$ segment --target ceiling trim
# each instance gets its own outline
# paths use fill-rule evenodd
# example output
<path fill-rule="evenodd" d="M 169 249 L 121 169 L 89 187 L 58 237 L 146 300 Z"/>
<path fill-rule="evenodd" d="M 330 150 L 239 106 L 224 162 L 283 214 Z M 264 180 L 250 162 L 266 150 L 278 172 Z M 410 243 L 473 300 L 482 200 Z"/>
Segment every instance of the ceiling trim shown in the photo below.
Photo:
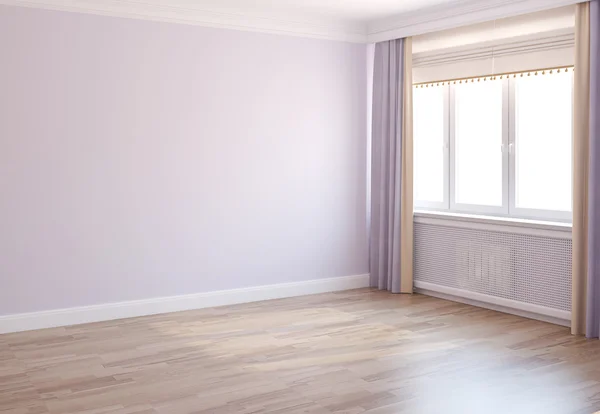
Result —
<path fill-rule="evenodd" d="M 456 0 L 440 6 L 426 8 L 415 12 L 402 14 L 393 18 L 381 19 L 368 25 L 368 42 L 372 43 L 433 32 L 443 30 L 529 13 L 570 5 L 585 1 L 583 0 Z"/>
<path fill-rule="evenodd" d="M 398 38 L 433 32 L 528 13 L 574 4 L 585 0 L 455 0 L 439 6 L 430 7 L 363 24 L 335 21 L 307 21 L 292 14 L 281 17 L 251 16 L 241 13 L 227 13 L 190 7 L 154 4 L 145 0 L 0 0 L 0 4 L 54 10 L 185 24 L 227 29 L 360 43 L 373 43 Z"/>
<path fill-rule="evenodd" d="M 219 28 L 294 36 L 358 43 L 363 43 L 367 42 L 366 26 L 352 23 L 328 22 L 315 22 L 300 20 L 292 15 L 281 18 L 264 17 L 222 12 L 185 7 L 158 5 L 142 1 L 120 0 L 0 0 L 0 4 L 63 11 L 118 17 L 196 25 L 207 27 Z"/>

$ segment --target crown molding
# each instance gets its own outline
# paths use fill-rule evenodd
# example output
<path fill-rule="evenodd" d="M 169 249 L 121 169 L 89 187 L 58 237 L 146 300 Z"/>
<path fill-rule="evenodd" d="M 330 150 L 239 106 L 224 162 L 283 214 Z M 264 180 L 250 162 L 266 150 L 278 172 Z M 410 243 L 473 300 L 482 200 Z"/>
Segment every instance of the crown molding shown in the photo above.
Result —
<path fill-rule="evenodd" d="M 411 13 L 407 13 L 391 18 L 387 18 L 372 22 L 368 26 L 368 42 L 372 43 L 444 30 L 523 14 L 536 12 L 578 3 L 585 0 L 456 0 L 440 6 L 426 8 Z"/>
<path fill-rule="evenodd" d="M 240 13 L 225 13 L 218 11 L 178 6 L 174 4 L 161 5 L 142 0 L 133 1 L 129 0 L 0 0 L 0 4 L 7 5 L 109 16 L 194 25 L 209 27 L 304 37 L 358 43 L 363 43 L 367 42 L 366 29 L 366 24 L 347 23 L 336 21 L 309 21 L 309 19 L 300 19 L 294 15 L 280 17 L 252 16 Z"/>
<path fill-rule="evenodd" d="M 154 3 L 150 0 L 0 0 L 0 4 L 63 11 L 195 25 L 208 27 L 257 32 L 358 43 L 371 43 L 443 30 L 523 14 L 574 4 L 584 0 L 455 0 L 439 6 L 427 8 L 364 24 L 352 22 L 321 20 L 317 20 L 292 14 L 279 16 L 251 15 L 243 13 L 226 12 L 196 8 L 188 6 L 177 5 L 175 1 L 167 5 Z"/>

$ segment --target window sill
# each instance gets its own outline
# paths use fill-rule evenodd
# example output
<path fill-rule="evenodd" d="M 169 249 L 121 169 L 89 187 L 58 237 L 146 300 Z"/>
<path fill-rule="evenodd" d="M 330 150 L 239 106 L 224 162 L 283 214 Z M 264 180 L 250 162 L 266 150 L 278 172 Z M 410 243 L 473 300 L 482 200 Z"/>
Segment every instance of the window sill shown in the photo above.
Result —
<path fill-rule="evenodd" d="M 443 222 L 450 223 L 454 223 L 456 227 L 463 227 L 461 223 L 469 227 L 500 229 L 512 229 L 520 233 L 524 231 L 517 231 L 521 229 L 528 233 L 535 234 L 538 232 L 552 232 L 558 234 L 562 233 L 564 237 L 570 237 L 573 225 L 569 223 L 542 221 L 502 217 L 476 215 L 445 212 L 416 210 L 414 213 L 414 222 L 429 223 L 433 220 L 440 224 Z"/>

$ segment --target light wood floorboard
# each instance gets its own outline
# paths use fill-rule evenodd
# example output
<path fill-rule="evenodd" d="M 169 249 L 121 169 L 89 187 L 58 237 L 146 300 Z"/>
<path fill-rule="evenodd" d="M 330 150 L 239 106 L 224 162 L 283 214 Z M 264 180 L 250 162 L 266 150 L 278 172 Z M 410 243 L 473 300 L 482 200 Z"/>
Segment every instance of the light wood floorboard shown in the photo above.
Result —
<path fill-rule="evenodd" d="M 570 335 L 568 328 L 420 295 L 396 295 L 366 289 L 294 298 L 12 334 L 0 335 L 0 414 L 49 414 L 66 413 L 111 414 L 190 413 L 231 414 L 269 413 L 352 414 L 506 413 L 583 414 L 600 410 L 600 342 Z"/>

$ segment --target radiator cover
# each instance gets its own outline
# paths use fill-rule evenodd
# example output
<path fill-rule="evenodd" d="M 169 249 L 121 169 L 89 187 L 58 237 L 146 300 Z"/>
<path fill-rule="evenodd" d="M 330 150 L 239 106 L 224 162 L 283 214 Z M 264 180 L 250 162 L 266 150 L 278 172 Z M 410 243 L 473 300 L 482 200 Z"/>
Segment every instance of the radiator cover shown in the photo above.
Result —
<path fill-rule="evenodd" d="M 571 272 L 572 242 L 570 238 L 550 237 L 543 235 L 521 234 L 517 228 L 512 232 L 424 223 L 420 223 L 416 221 L 414 225 L 414 282 L 425 282 L 432 284 L 548 308 L 567 312 L 571 311 Z"/>

